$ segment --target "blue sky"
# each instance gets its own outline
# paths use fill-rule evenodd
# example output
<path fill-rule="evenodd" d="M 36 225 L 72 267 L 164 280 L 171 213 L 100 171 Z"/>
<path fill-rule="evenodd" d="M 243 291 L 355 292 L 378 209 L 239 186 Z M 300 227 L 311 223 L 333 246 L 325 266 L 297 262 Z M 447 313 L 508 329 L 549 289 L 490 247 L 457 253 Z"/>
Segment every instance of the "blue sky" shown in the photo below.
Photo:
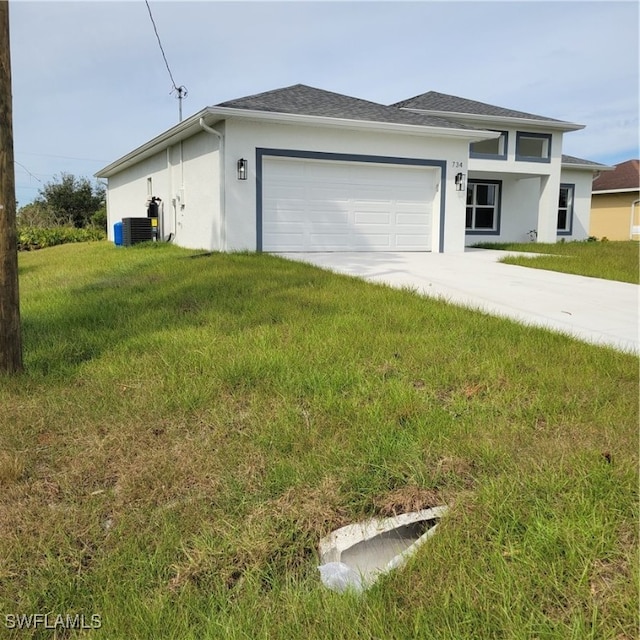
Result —
<path fill-rule="evenodd" d="M 565 135 L 564 153 L 611 164 L 638 156 L 639 39 L 639 4 L 634 1 L 469 1 L 295 1 L 284 2 L 236 0 L 230 2 L 149 0 L 175 83 L 186 86 L 189 93 L 183 104 L 184 118 L 211 104 L 299 83 L 388 104 L 432 90 L 586 125 L 586 129 Z M 18 206 L 31 202 L 44 184 L 63 172 L 90 177 L 97 170 L 178 122 L 178 101 L 170 94 L 172 87 L 144 0 L 75 2 L 10 0 L 14 141 Z"/>

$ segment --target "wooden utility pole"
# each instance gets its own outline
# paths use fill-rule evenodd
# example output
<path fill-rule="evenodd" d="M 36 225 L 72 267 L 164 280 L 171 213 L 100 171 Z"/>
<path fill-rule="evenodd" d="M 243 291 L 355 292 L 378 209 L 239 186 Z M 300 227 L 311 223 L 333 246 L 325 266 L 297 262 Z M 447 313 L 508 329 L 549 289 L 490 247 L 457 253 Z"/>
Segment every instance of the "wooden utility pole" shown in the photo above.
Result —
<path fill-rule="evenodd" d="M 0 0 L 0 373 L 16 373 L 22 370 L 22 351 L 19 304 L 15 184 L 13 143 L 11 76 L 9 28 L 9 0 Z"/>

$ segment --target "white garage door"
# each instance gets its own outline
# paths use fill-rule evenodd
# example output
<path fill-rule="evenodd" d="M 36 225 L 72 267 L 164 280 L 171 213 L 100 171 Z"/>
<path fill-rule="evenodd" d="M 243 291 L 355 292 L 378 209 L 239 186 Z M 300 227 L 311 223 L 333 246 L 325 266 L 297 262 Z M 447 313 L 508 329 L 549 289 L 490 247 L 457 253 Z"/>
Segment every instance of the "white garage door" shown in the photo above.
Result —
<path fill-rule="evenodd" d="M 431 251 L 434 195 L 439 171 L 433 168 L 386 164 L 280 158 L 264 158 L 262 188 L 262 247 L 264 251 Z"/>

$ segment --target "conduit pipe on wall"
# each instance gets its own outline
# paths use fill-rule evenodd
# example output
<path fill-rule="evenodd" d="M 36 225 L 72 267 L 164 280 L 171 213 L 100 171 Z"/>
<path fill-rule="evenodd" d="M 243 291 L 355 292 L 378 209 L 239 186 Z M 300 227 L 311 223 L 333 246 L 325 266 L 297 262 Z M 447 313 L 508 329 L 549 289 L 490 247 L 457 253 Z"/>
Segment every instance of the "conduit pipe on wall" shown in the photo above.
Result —
<path fill-rule="evenodd" d="M 169 146 L 166 150 L 167 173 L 168 179 L 168 192 L 173 213 L 173 230 L 169 235 L 167 242 L 171 242 L 177 235 L 177 210 L 176 201 L 173 195 L 173 183 L 171 159 L 171 147 Z M 164 208 L 162 212 L 163 217 L 162 224 L 162 233 L 164 238 L 165 229 L 164 226 L 165 222 L 164 217 Z"/>
<path fill-rule="evenodd" d="M 220 217 L 219 240 L 219 245 L 220 251 L 226 251 L 226 215 L 225 162 L 225 155 L 224 138 L 223 134 L 209 126 L 204 122 L 204 117 L 201 117 L 199 121 L 200 127 L 205 131 L 217 137 L 220 145 L 219 149 L 220 161 Z"/>

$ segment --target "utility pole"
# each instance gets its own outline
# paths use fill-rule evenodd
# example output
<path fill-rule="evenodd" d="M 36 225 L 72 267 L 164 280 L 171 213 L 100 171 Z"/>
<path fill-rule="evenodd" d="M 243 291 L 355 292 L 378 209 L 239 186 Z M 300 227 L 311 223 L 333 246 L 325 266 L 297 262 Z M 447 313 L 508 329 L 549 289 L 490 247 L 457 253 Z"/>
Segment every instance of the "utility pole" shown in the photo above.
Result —
<path fill-rule="evenodd" d="M 5 373 L 12 374 L 23 370 L 19 304 L 17 244 L 15 184 L 13 142 L 11 74 L 9 28 L 9 0 L 0 0 L 0 374 Z"/>

